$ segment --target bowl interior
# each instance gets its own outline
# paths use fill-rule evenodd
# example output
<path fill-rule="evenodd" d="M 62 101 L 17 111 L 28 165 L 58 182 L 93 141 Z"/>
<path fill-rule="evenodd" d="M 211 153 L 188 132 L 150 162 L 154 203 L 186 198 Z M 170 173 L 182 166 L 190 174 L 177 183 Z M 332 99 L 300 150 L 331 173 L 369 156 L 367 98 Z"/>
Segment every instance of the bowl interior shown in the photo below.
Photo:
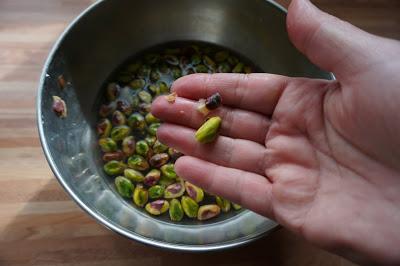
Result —
<path fill-rule="evenodd" d="M 97 138 L 93 130 L 97 117 L 97 110 L 103 85 L 112 72 L 128 58 L 150 47 L 164 43 L 178 41 L 199 41 L 213 43 L 237 52 L 242 55 L 266 72 L 292 76 L 301 76 L 330 79 L 331 75 L 318 69 L 313 65 L 292 46 L 287 36 L 284 11 L 271 2 L 258 0 L 244 1 L 237 0 L 203 1 L 177 0 L 165 1 L 160 0 L 146 1 L 118 0 L 105 0 L 94 5 L 72 24 L 55 47 L 45 67 L 38 96 L 38 123 L 42 142 L 47 159 L 60 182 L 81 207 L 106 226 L 130 238 L 154 245 L 184 250 L 204 250 L 217 249 L 241 244 L 258 237 L 276 227 L 275 223 L 249 211 L 243 211 L 233 216 L 226 215 L 214 221 L 204 223 L 194 222 L 185 222 L 177 224 L 155 219 L 135 208 L 118 196 L 102 170 L 96 143 Z M 53 94 L 64 98 L 68 108 L 68 117 L 64 119 L 57 118 L 51 108 Z M 62 89 L 57 85 L 57 79 L 60 74 L 68 81 L 66 88 Z"/>

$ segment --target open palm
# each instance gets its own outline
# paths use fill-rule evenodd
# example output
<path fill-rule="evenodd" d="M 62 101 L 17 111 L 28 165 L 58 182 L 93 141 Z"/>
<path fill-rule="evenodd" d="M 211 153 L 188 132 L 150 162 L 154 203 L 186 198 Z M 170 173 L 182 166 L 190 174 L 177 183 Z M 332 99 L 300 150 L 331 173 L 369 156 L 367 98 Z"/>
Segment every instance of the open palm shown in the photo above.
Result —
<path fill-rule="evenodd" d="M 173 89 L 179 96 L 174 104 L 169 104 L 162 96 L 153 104 L 152 113 L 167 122 L 158 131 L 159 140 L 187 154 L 176 162 L 176 170 L 179 175 L 211 192 L 221 195 L 254 211 L 271 218 L 316 244 L 358 261 L 366 260 L 393 263 L 400 261 L 400 153 L 400 128 L 398 107 L 400 103 L 400 45 L 396 42 L 372 36 L 321 12 L 304 0 L 292 1 L 288 18 L 288 30 L 293 43 L 315 63 L 322 68 L 335 74 L 338 81 L 313 80 L 265 74 L 239 75 L 230 74 L 198 75 L 187 76 L 174 83 Z M 202 124 L 204 118 L 196 109 L 196 100 L 209 96 L 218 91 L 222 96 L 224 107 L 212 113 L 223 118 L 221 136 L 212 144 L 198 144 L 194 137 L 195 130 Z"/>

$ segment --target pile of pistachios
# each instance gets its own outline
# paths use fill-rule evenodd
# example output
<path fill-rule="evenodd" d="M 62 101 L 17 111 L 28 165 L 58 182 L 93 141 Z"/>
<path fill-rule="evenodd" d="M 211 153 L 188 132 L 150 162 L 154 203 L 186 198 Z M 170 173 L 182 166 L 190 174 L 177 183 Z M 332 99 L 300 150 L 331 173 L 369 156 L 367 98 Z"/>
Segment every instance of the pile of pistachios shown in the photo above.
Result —
<path fill-rule="evenodd" d="M 194 73 L 215 73 L 219 72 L 252 73 L 251 67 L 244 64 L 231 52 L 212 45 L 200 44 L 185 44 L 156 49 L 144 54 L 130 61 L 122 67 L 106 86 L 105 91 L 105 99 L 99 110 L 99 119 L 96 130 L 99 138 L 98 143 L 102 152 L 103 168 L 105 173 L 114 179 L 116 191 L 123 197 L 131 199 L 136 206 L 144 209 L 149 213 L 157 216 L 168 212 L 171 221 L 179 221 L 185 217 L 205 220 L 218 216 L 221 212 L 228 212 L 232 210 L 241 210 L 240 206 L 220 197 L 209 194 L 198 187 L 181 179 L 174 170 L 174 163 L 182 154 L 178 151 L 163 144 L 156 138 L 156 132 L 162 122 L 150 113 L 151 103 L 157 96 L 169 94 L 172 82 L 182 76 Z M 207 142 L 211 139 L 207 136 L 197 139 L 202 142 Z M 220 123 L 219 118 L 215 118 L 210 121 Z"/>

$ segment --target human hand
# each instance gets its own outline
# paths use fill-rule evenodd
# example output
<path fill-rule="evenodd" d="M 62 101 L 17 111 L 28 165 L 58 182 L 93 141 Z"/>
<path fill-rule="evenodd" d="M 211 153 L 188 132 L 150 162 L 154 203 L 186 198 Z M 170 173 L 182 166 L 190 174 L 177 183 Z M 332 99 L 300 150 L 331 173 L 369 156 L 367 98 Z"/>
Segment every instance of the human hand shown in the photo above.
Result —
<path fill-rule="evenodd" d="M 182 78 L 174 83 L 173 89 L 179 96 L 174 104 L 169 104 L 164 97 L 159 97 L 152 106 L 152 113 L 166 122 L 158 129 L 158 138 L 164 143 L 186 154 L 177 161 L 175 167 L 179 176 L 202 187 L 206 190 L 220 195 L 274 220 L 313 243 L 359 262 L 376 262 L 389 264 L 400 264 L 400 139 L 400 116 L 398 110 L 400 103 L 400 46 L 398 42 L 373 36 L 322 12 L 306 0 L 293 0 L 289 9 L 287 24 L 290 37 L 295 46 L 313 62 L 325 70 L 335 73 L 338 81 L 332 81 L 292 78 L 267 74 L 237 75 L 233 74 L 193 75 Z M 205 118 L 196 111 L 196 101 L 211 95 L 218 91 L 222 96 L 224 106 L 213 113 L 223 118 L 221 134 L 214 143 L 203 145 L 195 141 L 194 134 Z"/>

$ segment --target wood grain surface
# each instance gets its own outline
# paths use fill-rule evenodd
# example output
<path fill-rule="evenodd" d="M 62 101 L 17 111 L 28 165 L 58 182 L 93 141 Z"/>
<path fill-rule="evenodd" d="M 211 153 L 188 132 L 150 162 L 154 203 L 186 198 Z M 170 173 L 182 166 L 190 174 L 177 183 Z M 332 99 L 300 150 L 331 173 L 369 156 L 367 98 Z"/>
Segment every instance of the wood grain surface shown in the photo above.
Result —
<path fill-rule="evenodd" d="M 100 225 L 82 211 L 69 198 L 54 178 L 42 153 L 35 123 L 35 96 L 41 69 L 51 46 L 68 23 L 85 8 L 93 2 L 89 0 L 0 0 L 0 265 L 175 265 L 325 265 L 352 265 L 350 262 L 312 246 L 287 231 L 282 229 L 259 241 L 239 249 L 222 252 L 203 254 L 190 254 L 165 251 L 142 245 L 119 236 Z M 324 10 L 347 20 L 368 31 L 389 37 L 400 38 L 400 0 L 319 0 L 314 2 Z M 286 6 L 290 1 L 279 1 Z"/>

